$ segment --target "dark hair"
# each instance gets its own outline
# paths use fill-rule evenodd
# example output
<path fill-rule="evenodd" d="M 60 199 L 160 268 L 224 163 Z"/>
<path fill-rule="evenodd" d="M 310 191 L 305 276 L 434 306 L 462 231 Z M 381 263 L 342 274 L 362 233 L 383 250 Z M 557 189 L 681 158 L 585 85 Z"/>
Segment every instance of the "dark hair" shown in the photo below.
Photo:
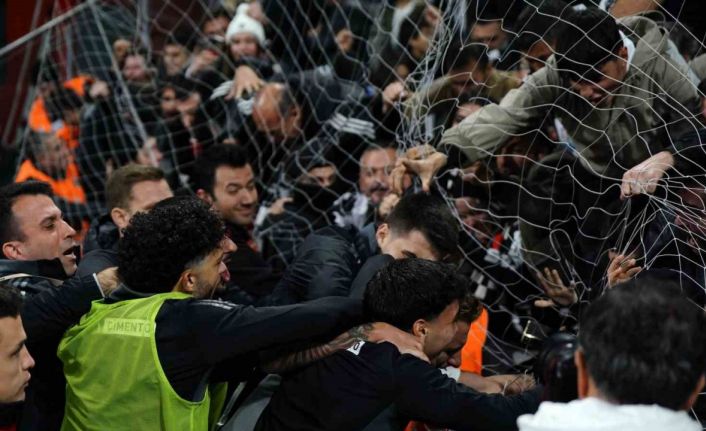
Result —
<path fill-rule="evenodd" d="M 468 323 L 473 323 L 480 315 L 482 313 L 483 307 L 480 301 L 476 297 L 474 292 L 477 285 L 470 281 L 465 282 L 464 294 L 459 303 L 459 310 L 457 320 Z"/>
<path fill-rule="evenodd" d="M 211 211 L 207 205 L 197 198 L 189 196 L 181 196 L 167 199 L 159 203 L 149 212 L 136 214 L 125 229 L 123 237 L 119 243 L 118 258 L 118 272 L 121 279 L 131 288 L 137 291 L 147 293 L 162 293 L 171 291 L 178 280 L 181 273 L 192 263 L 202 259 L 219 247 L 224 234 L 223 223 L 215 212 Z"/>
<path fill-rule="evenodd" d="M 513 44 L 515 49 L 525 52 L 529 50 L 536 42 L 543 40 L 549 44 L 553 41 L 557 39 L 557 33 L 561 26 L 561 21 L 559 18 L 566 5 L 558 0 L 545 0 L 539 6 L 527 5 L 522 11 L 518 17 L 515 24 L 514 31 L 516 34 Z"/>
<path fill-rule="evenodd" d="M 379 270 L 368 283 L 363 300 L 364 311 L 368 320 L 385 322 L 405 331 L 410 330 L 414 322 L 419 319 L 433 320 L 448 306 L 455 301 L 459 301 L 464 297 L 469 281 L 458 274 L 450 265 L 421 259 L 396 259 Z"/>
<path fill-rule="evenodd" d="M 414 7 L 414 9 L 404 18 L 402 20 L 400 27 L 398 38 L 399 43 L 403 46 L 408 47 L 410 41 L 418 37 L 421 33 L 423 28 L 428 28 L 433 25 L 426 19 L 426 5 L 421 4 Z"/>
<path fill-rule="evenodd" d="M 127 208 L 132 195 L 133 186 L 138 183 L 145 181 L 157 181 L 165 179 L 164 171 L 156 167 L 139 165 L 132 163 L 121 167 L 113 172 L 106 183 L 106 206 L 109 211 L 115 208 Z"/>
<path fill-rule="evenodd" d="M 441 259 L 456 256 L 459 236 L 459 223 L 444 200 L 440 196 L 424 193 L 415 193 L 401 198 L 386 220 L 390 230 L 396 234 L 406 235 L 415 229 L 422 233 L 432 247 L 436 255 Z"/>
<path fill-rule="evenodd" d="M 561 35 L 557 40 L 556 53 L 558 71 L 563 80 L 584 80 L 597 81 L 601 79 L 602 75 L 599 70 L 607 62 L 616 59 L 617 50 L 623 46 L 617 23 L 613 17 L 606 12 L 594 7 L 588 7 L 582 10 L 568 9 L 561 19 L 564 23 Z"/>
<path fill-rule="evenodd" d="M 53 90 L 46 101 L 46 105 L 50 113 L 56 118 L 61 118 L 62 114 L 64 110 L 73 110 L 82 108 L 83 102 L 81 97 L 72 90 L 59 85 L 55 90 Z"/>
<path fill-rule="evenodd" d="M 491 103 L 495 103 L 497 102 L 481 95 L 482 92 L 472 92 L 470 93 L 463 93 L 457 97 L 456 107 L 466 104 L 471 103 L 475 104 L 482 107 L 487 105 Z"/>
<path fill-rule="evenodd" d="M 0 318 L 11 317 L 13 318 L 19 315 L 22 305 L 22 297 L 20 293 L 16 288 L 9 286 L 0 284 Z"/>
<path fill-rule="evenodd" d="M 233 168 L 242 168 L 249 164 L 249 162 L 246 151 L 241 147 L 237 145 L 225 144 L 215 144 L 209 148 L 195 161 L 193 175 L 193 190 L 202 189 L 212 195 L 215 182 L 216 171 L 218 167 L 225 166 Z"/>
<path fill-rule="evenodd" d="M 474 67 L 478 69 L 484 69 L 488 66 L 489 62 L 487 54 L 487 47 L 481 44 L 474 43 L 461 47 L 457 46 L 449 48 L 444 59 L 444 74 L 447 74 L 451 72 L 468 66 L 471 62 L 475 63 Z"/>
<path fill-rule="evenodd" d="M 706 359 L 706 317 L 703 310 L 685 297 L 674 283 L 655 278 L 647 273 L 643 277 L 631 280 L 611 290 L 591 304 L 581 317 L 579 332 L 579 344 L 584 353 L 588 373 L 605 396 L 621 404 L 655 404 L 675 410 L 682 409 L 705 371 Z"/>
<path fill-rule="evenodd" d="M 48 183 L 32 180 L 23 182 L 6 185 L 0 188 L 0 254 L 4 259 L 1 249 L 2 244 L 10 241 L 23 239 L 22 234 L 13 216 L 12 209 L 13 205 L 19 197 L 27 195 L 45 195 L 53 199 L 53 193 L 51 188 Z"/>

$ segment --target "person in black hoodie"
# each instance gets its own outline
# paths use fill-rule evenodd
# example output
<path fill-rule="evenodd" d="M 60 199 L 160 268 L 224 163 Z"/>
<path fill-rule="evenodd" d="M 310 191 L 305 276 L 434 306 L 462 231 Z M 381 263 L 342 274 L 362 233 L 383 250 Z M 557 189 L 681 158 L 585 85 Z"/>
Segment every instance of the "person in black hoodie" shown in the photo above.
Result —
<path fill-rule="evenodd" d="M 237 247 L 236 251 L 230 254 L 227 264 L 231 277 L 224 294 L 224 298 L 240 304 L 254 304 L 271 292 L 280 275 L 263 258 L 251 234 L 253 223 L 259 207 L 259 196 L 256 184 L 256 176 L 243 148 L 235 145 L 217 144 L 208 149 L 197 160 L 194 168 L 193 187 L 198 197 L 213 207 L 225 222 L 227 234 Z"/>

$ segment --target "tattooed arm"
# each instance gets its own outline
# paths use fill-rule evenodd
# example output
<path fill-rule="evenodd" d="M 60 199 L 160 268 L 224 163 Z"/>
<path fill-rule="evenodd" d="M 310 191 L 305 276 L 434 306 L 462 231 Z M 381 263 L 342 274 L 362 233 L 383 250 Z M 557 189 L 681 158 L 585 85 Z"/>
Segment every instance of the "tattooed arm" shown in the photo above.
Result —
<path fill-rule="evenodd" d="M 347 349 L 359 340 L 374 343 L 389 342 L 395 345 L 401 353 L 408 353 L 429 362 L 422 350 L 422 345 L 419 339 L 388 324 L 380 322 L 363 324 L 350 329 L 327 343 L 310 347 L 306 349 L 274 356 L 263 357 L 261 368 L 267 373 L 283 373 L 306 365 L 329 356 L 339 351 Z"/>

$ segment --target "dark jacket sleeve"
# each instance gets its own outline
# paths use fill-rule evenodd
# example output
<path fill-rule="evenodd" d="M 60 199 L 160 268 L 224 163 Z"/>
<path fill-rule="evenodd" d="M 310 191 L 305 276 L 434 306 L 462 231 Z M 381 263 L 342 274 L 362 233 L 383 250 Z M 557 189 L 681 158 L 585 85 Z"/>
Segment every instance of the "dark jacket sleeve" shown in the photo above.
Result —
<path fill-rule="evenodd" d="M 375 273 L 380 269 L 395 259 L 391 255 L 381 254 L 380 255 L 376 255 L 368 259 L 361 268 L 352 283 L 349 297 L 362 300 L 364 296 L 368 283 Z"/>
<path fill-rule="evenodd" d="M 704 166 L 706 166 L 706 129 L 702 129 L 695 132 L 689 132 L 673 142 L 673 151 L 675 162 L 675 168 L 680 176 L 702 175 L 704 171 Z"/>
<path fill-rule="evenodd" d="M 54 341 L 58 344 L 65 331 L 80 320 L 81 316 L 89 311 L 92 301 L 102 298 L 101 290 L 92 274 L 81 277 L 74 277 L 65 281 L 61 287 L 57 288 L 47 289 L 38 294 L 26 298 L 21 312 L 24 328 L 28 338 L 28 345 Z"/>
<path fill-rule="evenodd" d="M 168 306 L 164 304 L 157 320 L 158 327 L 157 334 L 160 357 L 164 357 L 164 346 L 173 351 L 179 351 L 182 358 L 192 356 L 186 351 L 191 351 L 197 354 L 198 362 L 212 366 L 220 364 L 230 359 L 252 354 L 268 349 L 284 347 L 292 343 L 299 343 L 337 335 L 362 321 L 362 306 L 361 301 L 345 298 L 325 298 L 307 303 L 277 307 L 245 307 L 222 301 L 205 300 L 174 301 Z"/>
<path fill-rule="evenodd" d="M 288 268 L 277 288 L 276 297 L 287 297 L 291 303 L 333 296 L 348 296 L 352 281 L 356 274 L 359 267 L 352 244 L 340 235 L 315 233 L 308 236 L 300 247 L 296 258 Z M 328 232 L 334 228 L 326 228 Z"/>
<path fill-rule="evenodd" d="M 401 355 L 396 363 L 395 388 L 395 404 L 401 414 L 414 420 L 459 430 L 487 431 L 517 430 L 516 420 L 520 415 L 535 412 L 540 403 L 539 389 L 512 396 L 506 396 L 491 394 L 482 394 L 455 382 L 430 365 L 409 355 Z"/>

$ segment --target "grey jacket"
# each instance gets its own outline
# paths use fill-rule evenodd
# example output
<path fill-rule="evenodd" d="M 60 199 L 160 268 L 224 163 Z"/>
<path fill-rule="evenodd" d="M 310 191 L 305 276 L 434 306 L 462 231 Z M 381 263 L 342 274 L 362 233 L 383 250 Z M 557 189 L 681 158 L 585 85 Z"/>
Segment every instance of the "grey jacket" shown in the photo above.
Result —
<path fill-rule="evenodd" d="M 510 91 L 500 104 L 489 105 L 470 116 L 456 127 L 446 131 L 439 145 L 459 147 L 471 162 L 490 156 L 509 138 L 537 128 L 548 115 L 555 115 L 565 128 L 571 145 L 585 165 L 599 174 L 619 176 L 654 153 L 671 147 L 671 140 L 688 131 L 693 131 L 700 126 L 695 116 L 699 107 L 699 98 L 694 84 L 689 78 L 691 71 L 684 60 L 674 57 L 666 32 L 651 20 L 641 17 L 630 17 L 619 20 L 625 33 L 635 46 L 623 84 L 617 91 L 610 107 L 597 109 L 568 88 L 559 76 L 554 58 L 550 58 L 547 66 L 530 76 L 520 88 Z"/>

